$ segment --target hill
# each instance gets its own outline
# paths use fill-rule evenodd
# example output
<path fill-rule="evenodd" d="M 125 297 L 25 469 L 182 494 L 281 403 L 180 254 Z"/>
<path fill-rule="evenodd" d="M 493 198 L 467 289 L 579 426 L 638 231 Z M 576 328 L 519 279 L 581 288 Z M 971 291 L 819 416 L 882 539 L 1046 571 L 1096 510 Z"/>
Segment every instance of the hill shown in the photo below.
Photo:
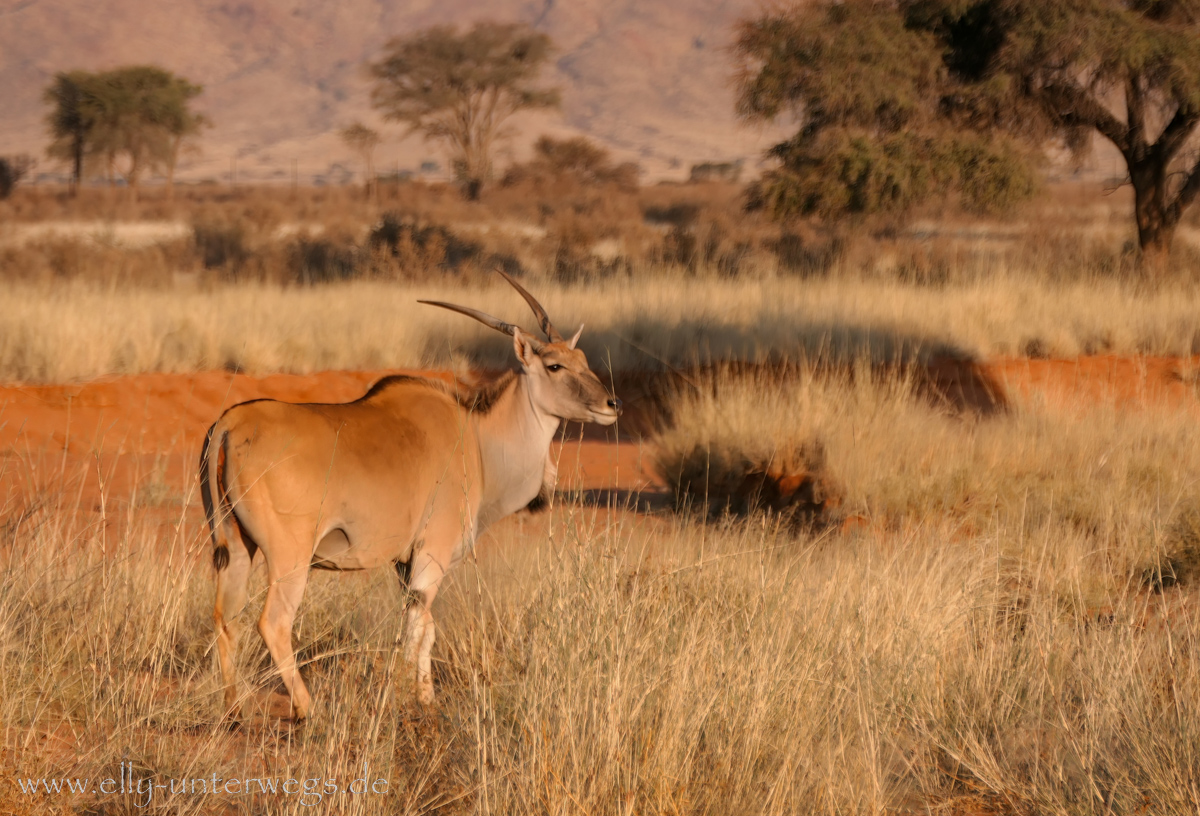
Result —
<path fill-rule="evenodd" d="M 387 39 L 439 23 L 467 24 L 481 18 L 527 21 L 552 36 L 560 51 L 547 79 L 562 86 L 565 101 L 561 114 L 523 119 L 513 150 L 517 155 L 539 132 L 584 133 L 609 147 L 621 158 L 639 161 L 650 178 L 683 177 L 693 162 L 745 158 L 751 168 L 771 135 L 738 124 L 733 113 L 732 66 L 728 51 L 733 22 L 759 8 L 752 0 L 584 0 L 568 4 L 550 0 L 441 0 L 340 0 L 179 0 L 170 4 L 137 0 L 94 0 L 84 6 L 72 0 L 0 0 L 0 87 L 5 88 L 0 154 L 25 152 L 42 157 L 45 143 L 41 93 L 56 71 L 77 68 L 93 70 L 135 63 L 156 63 L 206 86 L 199 106 L 216 124 L 203 135 L 199 154 L 185 158 L 182 179 L 286 180 L 296 173 L 301 181 L 336 180 L 358 169 L 352 153 L 338 140 L 336 129 L 358 118 L 380 126 L 369 106 L 364 62 L 377 56 Z M 390 126 L 376 162 L 381 169 L 416 170 L 422 162 L 442 160 L 434 149 Z M 40 171 L 58 170 L 42 159 Z"/>

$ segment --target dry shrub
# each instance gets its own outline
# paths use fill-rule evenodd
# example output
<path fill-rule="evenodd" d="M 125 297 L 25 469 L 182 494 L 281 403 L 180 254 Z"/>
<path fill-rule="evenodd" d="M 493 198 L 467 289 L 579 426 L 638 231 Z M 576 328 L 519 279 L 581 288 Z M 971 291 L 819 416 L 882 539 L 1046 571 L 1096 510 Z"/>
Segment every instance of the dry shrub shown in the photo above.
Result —
<path fill-rule="evenodd" d="M 671 486 L 678 509 L 699 508 L 712 517 L 727 514 L 746 516 L 765 511 L 780 515 L 791 523 L 801 525 L 824 522 L 841 501 L 836 481 L 826 467 L 824 449 L 818 440 L 801 443 L 777 442 L 768 455 L 741 451 L 729 446 L 705 447 L 698 445 L 666 461 L 660 458 L 656 465 L 662 477 Z"/>
<path fill-rule="evenodd" d="M 325 284 L 349 281 L 362 276 L 364 267 L 362 253 L 357 246 L 333 239 L 301 237 L 288 245 L 288 262 L 291 280 L 301 285 Z"/>
<path fill-rule="evenodd" d="M 246 231 L 243 225 L 237 222 L 201 221 L 193 225 L 194 244 L 200 263 L 207 269 L 224 269 L 229 271 L 233 277 L 251 254 L 246 242 Z"/>

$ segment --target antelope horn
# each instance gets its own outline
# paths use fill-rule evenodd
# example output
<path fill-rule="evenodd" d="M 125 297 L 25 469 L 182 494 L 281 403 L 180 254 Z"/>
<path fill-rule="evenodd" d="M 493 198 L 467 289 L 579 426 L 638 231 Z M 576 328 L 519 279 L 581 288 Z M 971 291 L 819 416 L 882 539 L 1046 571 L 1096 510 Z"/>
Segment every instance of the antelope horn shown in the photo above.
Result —
<path fill-rule="evenodd" d="M 471 308 L 444 302 L 424 300 L 418 300 L 419 303 L 441 307 L 471 317 L 496 330 L 511 336 L 515 334 L 518 327 L 484 313 Z M 530 335 L 529 339 L 536 349 L 540 349 L 542 344 Z"/>
<path fill-rule="evenodd" d="M 564 338 L 552 324 L 546 312 L 539 302 L 515 280 L 502 269 L 497 266 L 496 271 L 520 293 L 529 305 L 539 321 L 540 328 L 551 342 L 563 342 Z"/>

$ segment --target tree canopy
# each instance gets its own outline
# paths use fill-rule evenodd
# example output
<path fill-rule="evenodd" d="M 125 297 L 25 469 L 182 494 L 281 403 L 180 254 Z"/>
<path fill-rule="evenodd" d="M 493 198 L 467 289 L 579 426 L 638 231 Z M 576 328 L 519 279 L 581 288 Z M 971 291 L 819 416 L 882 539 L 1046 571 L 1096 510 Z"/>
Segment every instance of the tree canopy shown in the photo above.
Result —
<path fill-rule="evenodd" d="M 389 41 L 382 58 L 369 66 L 375 81 L 371 102 L 390 120 L 408 124 L 410 132 L 445 145 L 467 198 L 477 198 L 484 184 L 491 178 L 495 143 L 506 136 L 505 122 L 521 110 L 558 106 L 559 91 L 541 86 L 534 81 L 551 54 L 551 39 L 525 25 L 481 22 L 461 34 L 455 26 L 435 26 L 414 35 Z"/>
<path fill-rule="evenodd" d="M 339 134 L 345 144 L 358 154 L 364 164 L 364 173 L 365 179 L 364 188 L 368 196 L 372 195 L 376 183 L 373 158 L 375 150 L 382 140 L 381 135 L 375 130 L 360 122 L 355 122 L 339 130 Z"/>
<path fill-rule="evenodd" d="M 208 123 L 204 116 L 191 110 L 191 101 L 203 91 L 201 87 L 156 66 L 129 66 L 102 72 L 75 71 L 59 73 L 43 95 L 50 107 L 47 123 L 52 139 L 48 155 L 72 163 L 74 184 L 78 184 L 85 171 L 85 163 L 111 177 L 119 168 L 128 184 L 135 189 L 146 170 L 161 169 L 171 182 L 180 151 L 185 141 Z"/>
<path fill-rule="evenodd" d="M 560 139 L 544 135 L 535 142 L 531 159 L 526 163 L 514 165 L 506 172 L 503 182 L 507 187 L 527 181 L 538 186 L 557 180 L 564 180 L 588 186 L 611 185 L 624 190 L 636 189 L 640 169 L 635 162 L 614 163 L 608 150 L 583 136 Z"/>
<path fill-rule="evenodd" d="M 985 210 L 1004 206 L 1032 192 L 1037 151 L 1053 139 L 1078 152 L 1086 149 L 1095 133 L 1111 141 L 1125 158 L 1134 190 L 1140 243 L 1146 253 L 1165 253 L 1182 212 L 1200 193 L 1197 155 L 1184 150 L 1200 125 L 1200 0 L 900 0 L 896 2 L 845 0 L 766 14 L 740 24 L 736 48 L 741 60 L 738 112 L 754 121 L 793 115 L 800 125 L 795 137 L 771 150 L 779 165 L 757 188 L 757 202 L 778 214 L 867 212 L 903 208 L 950 189 L 969 206 Z"/>

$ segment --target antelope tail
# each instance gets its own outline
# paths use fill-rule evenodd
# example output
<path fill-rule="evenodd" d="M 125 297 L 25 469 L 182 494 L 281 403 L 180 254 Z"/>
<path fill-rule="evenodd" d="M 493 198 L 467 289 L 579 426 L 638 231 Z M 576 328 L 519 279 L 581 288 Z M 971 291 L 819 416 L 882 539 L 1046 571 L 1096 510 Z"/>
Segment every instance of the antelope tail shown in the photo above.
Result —
<path fill-rule="evenodd" d="M 199 469 L 200 490 L 202 501 L 214 548 L 213 553 L 213 566 L 219 572 L 228 565 L 230 556 L 226 537 L 219 528 L 232 513 L 224 481 L 225 459 L 224 451 L 225 433 L 223 429 L 217 436 L 215 450 L 213 449 L 214 435 L 218 423 L 214 423 L 207 431 L 200 456 Z M 220 504 L 220 518 L 216 513 Z"/>

